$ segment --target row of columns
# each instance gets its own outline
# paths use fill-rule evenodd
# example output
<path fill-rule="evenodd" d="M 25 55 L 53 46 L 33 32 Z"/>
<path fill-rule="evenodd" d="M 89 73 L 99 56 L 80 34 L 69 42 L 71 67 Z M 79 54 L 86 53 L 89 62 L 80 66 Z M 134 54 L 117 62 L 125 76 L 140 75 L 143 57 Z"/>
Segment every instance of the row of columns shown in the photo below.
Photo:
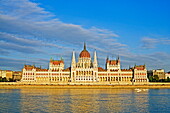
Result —
<path fill-rule="evenodd" d="M 144 79 L 139 80 L 141 79 L 137 80 L 134 81 L 136 82 L 148 82 L 148 80 L 146 79 L 142 80 Z"/>
<path fill-rule="evenodd" d="M 77 76 L 75 77 L 76 81 L 93 81 L 94 79 L 94 77 L 92 76 Z"/>
<path fill-rule="evenodd" d="M 118 81 L 127 81 L 125 82 L 131 81 L 132 77 L 101 77 L 99 78 L 101 82 L 105 82 Z"/>
<path fill-rule="evenodd" d="M 93 71 L 76 71 L 76 75 L 93 75 Z"/>
<path fill-rule="evenodd" d="M 69 78 L 70 77 L 51 77 L 50 81 L 55 81 L 68 82 Z"/>

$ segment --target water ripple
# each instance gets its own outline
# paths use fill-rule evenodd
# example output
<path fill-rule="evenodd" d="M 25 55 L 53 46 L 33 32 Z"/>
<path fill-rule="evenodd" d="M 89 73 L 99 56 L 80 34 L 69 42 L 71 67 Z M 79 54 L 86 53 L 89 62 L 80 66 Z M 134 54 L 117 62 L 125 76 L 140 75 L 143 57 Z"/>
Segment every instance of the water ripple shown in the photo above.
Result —
<path fill-rule="evenodd" d="M 9 113 L 20 113 L 18 112 L 27 113 L 51 113 L 55 112 L 72 113 L 97 113 L 120 112 L 138 112 L 143 113 L 143 112 L 147 113 L 152 112 L 170 112 L 169 108 L 170 104 L 169 97 L 170 99 L 170 89 L 154 89 L 146 90 L 139 92 L 137 92 L 133 89 L 0 89 L 0 112 L 4 113 L 8 112 Z"/>

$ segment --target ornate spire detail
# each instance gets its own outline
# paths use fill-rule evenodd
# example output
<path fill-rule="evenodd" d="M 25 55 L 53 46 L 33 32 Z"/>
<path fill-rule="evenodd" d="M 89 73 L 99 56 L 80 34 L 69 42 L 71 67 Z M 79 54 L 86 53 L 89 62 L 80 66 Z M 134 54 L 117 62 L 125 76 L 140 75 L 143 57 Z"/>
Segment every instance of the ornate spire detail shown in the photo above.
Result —
<path fill-rule="evenodd" d="M 120 63 L 120 59 L 119 54 L 117 58 L 117 63 Z"/>
<path fill-rule="evenodd" d="M 84 47 L 83 52 L 82 50 L 79 56 L 79 57 L 84 58 L 90 58 L 90 54 L 86 49 L 86 43 L 84 41 Z"/>
<path fill-rule="evenodd" d="M 98 66 L 97 59 L 97 55 L 95 50 L 94 53 L 94 64 L 93 64 L 96 69 Z"/>
<path fill-rule="evenodd" d="M 86 43 L 84 41 L 84 50 L 86 50 Z"/>
<path fill-rule="evenodd" d="M 65 61 L 64 60 L 61 55 L 61 61 Z"/>
<path fill-rule="evenodd" d="M 72 65 L 71 63 L 72 67 L 73 67 L 77 66 L 76 65 L 75 52 L 76 51 L 73 51 L 72 58 Z"/>
<path fill-rule="evenodd" d="M 120 60 L 119 54 L 117 60 Z"/>
<path fill-rule="evenodd" d="M 107 55 L 106 62 L 106 64 L 109 60 L 109 57 Z"/>

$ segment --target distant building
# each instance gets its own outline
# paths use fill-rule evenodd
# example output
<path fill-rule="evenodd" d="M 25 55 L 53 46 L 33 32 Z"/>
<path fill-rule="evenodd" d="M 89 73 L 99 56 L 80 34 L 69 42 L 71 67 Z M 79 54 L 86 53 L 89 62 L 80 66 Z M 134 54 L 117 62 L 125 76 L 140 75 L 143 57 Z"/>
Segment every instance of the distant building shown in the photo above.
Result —
<path fill-rule="evenodd" d="M 93 59 L 92 61 L 90 53 L 87 51 L 85 43 L 84 48 L 81 52 L 78 59 L 78 62 L 76 62 L 75 53 L 73 50 L 72 57 L 71 67 L 64 69 L 64 62 L 61 58 L 61 60 L 56 60 L 50 59 L 49 68 L 50 69 L 44 69 L 36 67 L 33 65 L 25 65 L 22 71 L 22 77 L 21 81 L 24 82 L 38 82 L 43 83 L 48 82 L 52 83 L 69 82 L 75 82 L 82 83 L 91 82 L 102 83 L 106 82 L 111 83 L 126 83 L 131 84 L 132 82 L 141 83 L 146 83 L 148 82 L 146 66 L 145 65 L 135 66 L 134 68 L 126 69 L 121 69 L 120 66 L 120 61 L 119 57 L 115 60 L 110 60 L 108 57 L 106 60 L 106 67 L 104 70 L 102 67 L 98 67 L 97 52 L 96 54 L 96 50 L 93 55 L 94 55 Z"/>
<path fill-rule="evenodd" d="M 6 78 L 6 70 L 0 70 L 0 77 L 2 78 Z"/>
<path fill-rule="evenodd" d="M 168 78 L 170 79 L 170 72 L 166 72 L 168 73 L 165 73 L 165 79 L 169 79 Z"/>
<path fill-rule="evenodd" d="M 153 76 L 156 75 L 158 75 L 159 79 L 159 80 L 164 79 L 165 79 L 165 73 L 164 69 L 156 69 L 158 70 L 153 70 Z"/>
<path fill-rule="evenodd" d="M 20 81 L 22 77 L 22 72 L 20 71 L 14 71 L 12 77 L 13 75 L 13 80 L 16 81 Z"/>
<path fill-rule="evenodd" d="M 6 79 L 8 80 L 13 78 L 13 77 L 12 74 L 13 76 L 13 71 L 9 70 L 6 70 Z"/>
<path fill-rule="evenodd" d="M 0 70 L 0 77 L 2 78 L 6 78 L 8 80 L 13 78 L 12 74 L 13 76 L 13 71 L 9 70 Z"/>

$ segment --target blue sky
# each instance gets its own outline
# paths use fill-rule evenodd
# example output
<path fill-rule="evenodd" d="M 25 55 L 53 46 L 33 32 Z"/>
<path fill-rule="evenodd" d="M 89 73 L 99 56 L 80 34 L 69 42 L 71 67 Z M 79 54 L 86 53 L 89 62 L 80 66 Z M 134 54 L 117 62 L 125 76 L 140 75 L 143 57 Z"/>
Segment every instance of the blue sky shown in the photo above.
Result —
<path fill-rule="evenodd" d="M 93 59 L 93 53 L 95 49 L 97 51 L 99 66 L 104 67 L 106 58 L 108 55 L 111 59 L 115 59 L 119 54 L 122 68 L 129 68 L 129 66 L 146 64 L 147 69 L 154 69 L 163 68 L 168 72 L 170 69 L 170 54 L 169 50 L 170 46 L 170 0 L 94 0 L 90 1 L 80 0 L 0 0 L 0 69 L 17 70 L 21 70 L 24 64 L 34 64 L 37 66 L 41 66 L 44 68 L 48 68 L 48 63 L 50 58 L 59 59 L 63 56 L 65 63 L 65 67 L 70 67 L 72 49 L 76 50 L 76 58 L 78 58 L 79 54 L 83 48 L 83 43 L 87 42 L 87 48 Z"/>

